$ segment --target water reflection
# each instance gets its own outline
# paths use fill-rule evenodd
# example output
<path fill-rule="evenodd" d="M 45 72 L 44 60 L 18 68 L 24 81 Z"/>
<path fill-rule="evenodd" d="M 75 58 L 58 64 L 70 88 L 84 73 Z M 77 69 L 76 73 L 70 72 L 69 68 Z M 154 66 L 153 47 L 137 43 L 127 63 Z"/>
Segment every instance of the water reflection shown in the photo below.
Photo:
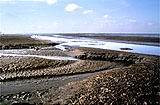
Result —
<path fill-rule="evenodd" d="M 108 49 L 113 50 L 122 51 L 121 48 L 128 48 L 133 50 L 122 50 L 124 51 L 137 53 L 153 55 L 159 55 L 160 57 L 160 50 L 159 46 L 140 45 L 136 44 L 130 44 L 126 43 L 114 42 L 106 41 L 98 39 L 83 38 L 79 38 L 73 37 L 69 39 L 65 35 L 62 39 L 62 37 L 46 36 L 30 36 L 33 38 L 44 40 L 49 40 L 55 42 L 61 42 L 61 44 L 56 46 L 56 48 L 58 48 L 62 50 L 64 50 L 67 48 L 64 46 L 78 47 L 82 47 L 95 48 Z"/>
<path fill-rule="evenodd" d="M 69 57 L 55 56 L 48 56 L 34 55 L 27 55 L 13 54 L 4 54 L 0 53 L 0 57 L 6 56 L 17 57 L 34 57 L 47 59 L 54 60 L 79 60 L 73 57 Z"/>

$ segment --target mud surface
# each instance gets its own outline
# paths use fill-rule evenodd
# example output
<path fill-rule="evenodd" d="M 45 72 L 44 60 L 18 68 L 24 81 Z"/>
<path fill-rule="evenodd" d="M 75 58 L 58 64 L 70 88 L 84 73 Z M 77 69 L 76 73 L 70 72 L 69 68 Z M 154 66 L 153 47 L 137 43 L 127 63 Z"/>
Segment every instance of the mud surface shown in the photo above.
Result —
<path fill-rule="evenodd" d="M 47 56 L 66 56 L 78 58 L 79 60 L 75 61 L 63 60 L 52 60 L 40 58 L 32 57 L 0 57 L 0 82 L 1 80 L 0 88 L 0 103 L 6 105 L 23 104 L 46 105 L 62 105 L 66 104 L 71 105 L 102 105 L 131 104 L 136 104 L 145 105 L 149 104 L 154 105 L 159 105 L 159 75 L 160 65 L 159 56 L 150 56 L 124 52 L 107 50 L 88 48 L 76 48 L 70 49 L 66 51 L 62 51 L 58 50 L 52 46 L 46 47 L 45 48 L 41 46 L 41 48 L 37 50 L 35 49 L 5 50 L 1 51 L 2 53 L 27 54 L 33 54 Z"/>
<path fill-rule="evenodd" d="M 33 39 L 29 37 L 25 36 L 21 35 L 23 36 L 10 36 L 6 35 L 4 36 L 0 36 L 0 49 L 23 49 L 34 48 L 38 49 L 38 47 L 50 46 L 54 46 L 58 44 L 47 41 L 42 41 Z"/>

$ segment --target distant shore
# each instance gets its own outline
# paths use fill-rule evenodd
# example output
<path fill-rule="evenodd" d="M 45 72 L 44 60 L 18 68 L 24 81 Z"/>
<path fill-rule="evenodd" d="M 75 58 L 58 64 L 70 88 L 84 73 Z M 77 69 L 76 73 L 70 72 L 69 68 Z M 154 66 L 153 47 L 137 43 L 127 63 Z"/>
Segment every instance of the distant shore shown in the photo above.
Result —
<path fill-rule="evenodd" d="M 91 35 L 75 34 L 65 34 L 63 35 L 70 36 L 83 37 L 87 38 L 98 39 L 104 40 L 121 42 L 135 44 L 140 44 L 145 45 L 143 44 L 147 45 L 160 46 L 160 37 L 156 37 L 152 36 L 154 37 L 150 36 L 151 37 L 147 36 L 140 36 L 142 35 L 136 36 L 131 36 L 126 34 L 123 36 L 122 34 L 121 36 L 115 35 L 109 35 L 111 34 L 105 35 L 102 34 L 98 35 L 99 34 L 93 35 L 95 34 Z"/>

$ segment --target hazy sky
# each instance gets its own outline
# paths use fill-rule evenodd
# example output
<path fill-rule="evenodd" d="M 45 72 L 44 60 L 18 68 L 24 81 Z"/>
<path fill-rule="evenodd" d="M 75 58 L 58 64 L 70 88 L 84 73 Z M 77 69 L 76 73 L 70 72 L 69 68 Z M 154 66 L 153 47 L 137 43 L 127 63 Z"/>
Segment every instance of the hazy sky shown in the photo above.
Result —
<path fill-rule="evenodd" d="M 160 0 L 0 0 L 0 32 L 7 33 L 46 33 L 67 32 L 160 32 L 160 21 L 159 12 Z"/>

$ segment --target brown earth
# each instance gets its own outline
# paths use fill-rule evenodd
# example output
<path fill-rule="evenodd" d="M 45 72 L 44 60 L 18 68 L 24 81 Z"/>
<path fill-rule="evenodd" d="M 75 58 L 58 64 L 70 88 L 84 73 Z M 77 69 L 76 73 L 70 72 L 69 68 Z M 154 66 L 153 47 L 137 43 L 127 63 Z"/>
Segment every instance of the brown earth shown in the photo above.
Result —
<path fill-rule="evenodd" d="M 81 73 L 89 72 L 98 71 L 105 69 L 109 69 L 117 67 L 123 67 L 124 64 L 123 63 L 119 63 L 102 61 L 92 61 L 88 60 L 70 61 L 61 61 L 49 60 L 37 58 L 22 57 L 22 58 L 11 57 L 7 58 L 5 57 L 0 59 L 2 60 L 1 66 L 2 68 L 0 76 L 2 81 L 17 79 L 19 78 L 20 79 L 34 77 L 34 78 L 38 77 L 55 76 L 74 74 Z M 13 59 L 11 60 L 8 62 L 9 59 Z"/>
<path fill-rule="evenodd" d="M 159 103 L 159 72 L 160 68 L 159 63 L 160 65 L 159 57 L 143 56 L 144 57 L 141 61 L 131 65 L 130 66 L 121 68 L 113 69 L 111 71 L 100 73 L 97 75 L 88 78 L 81 81 L 74 82 L 58 89 L 57 92 L 56 96 L 50 95 L 52 102 L 48 103 L 71 105 L 122 105 L 120 104 L 126 105 L 130 104 L 141 105 L 158 105 Z M 87 51 L 90 49 L 86 49 Z M 112 54 L 114 53 L 115 54 L 113 51 Z"/>
<path fill-rule="evenodd" d="M 42 41 L 33 39 L 27 36 L 20 35 L 18 36 L 10 36 L 6 35 L 4 36 L 0 36 L 0 49 L 20 49 L 24 48 L 22 49 L 26 48 L 24 49 L 32 48 L 48 46 L 54 46 L 58 44 L 52 42 L 46 41 Z"/>
<path fill-rule="evenodd" d="M 147 105 L 147 104 L 152 105 L 158 105 L 159 103 L 159 73 L 158 75 L 159 70 L 159 66 L 154 63 L 148 63 L 150 62 L 146 63 L 136 64 L 126 68 L 120 69 L 118 69 L 100 74 L 84 80 L 73 83 L 68 84 L 66 87 L 60 88 L 61 94 L 57 97 L 61 97 L 58 103 L 62 104 L 75 105 L 104 105 L 102 104 L 108 105 L 112 104 L 113 105 L 117 105 L 121 104 L 126 105 L 130 104 Z M 65 92 L 67 91 L 65 90 L 71 90 L 69 91 Z"/>

